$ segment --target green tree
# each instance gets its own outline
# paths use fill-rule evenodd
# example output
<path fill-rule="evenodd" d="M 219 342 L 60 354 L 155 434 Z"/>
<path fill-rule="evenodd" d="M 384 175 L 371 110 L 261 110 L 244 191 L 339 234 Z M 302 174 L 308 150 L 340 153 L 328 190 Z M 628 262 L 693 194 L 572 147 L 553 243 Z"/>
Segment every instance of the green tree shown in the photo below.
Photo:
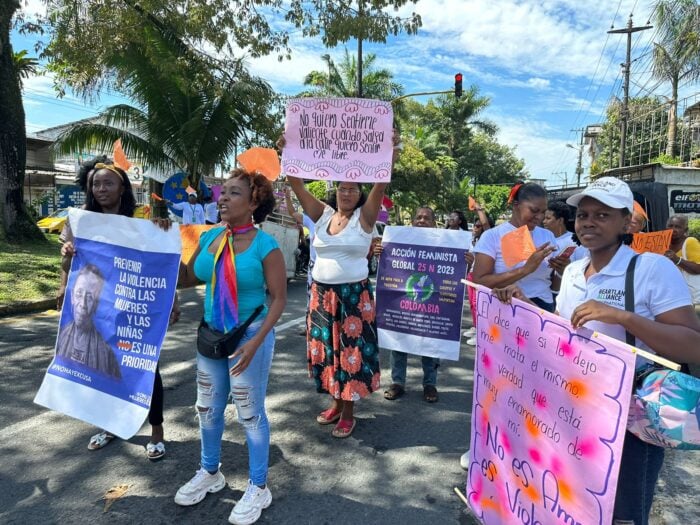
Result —
<path fill-rule="evenodd" d="M 110 107 L 99 116 L 98 122 L 78 124 L 60 137 L 55 145 L 57 151 L 63 154 L 93 149 L 110 151 L 114 141 L 120 137 L 127 155 L 158 171 L 182 170 L 189 176 L 191 185 L 197 189 L 201 176 L 213 173 L 215 166 L 223 164 L 235 149 L 244 129 L 252 129 L 256 123 L 256 116 L 263 113 L 271 94 L 269 86 L 260 80 L 250 76 L 242 66 L 220 79 L 214 78 L 206 68 L 206 63 L 179 55 L 179 43 L 160 30 L 146 25 L 142 29 L 148 44 L 141 53 L 143 39 L 126 45 L 123 51 L 109 58 L 107 64 L 121 76 L 123 90 L 137 102 L 137 106 L 123 104 Z"/>
<path fill-rule="evenodd" d="M 662 81 L 669 82 L 671 87 L 671 98 L 669 103 L 666 154 L 672 157 L 677 156 L 677 121 L 678 89 L 681 81 L 693 81 L 700 78 L 700 8 L 695 0 L 661 0 L 656 3 L 654 10 L 654 18 L 660 40 L 654 43 L 652 75 Z"/>
<path fill-rule="evenodd" d="M 25 50 L 21 50 L 20 52 L 15 52 L 13 56 L 14 68 L 19 80 L 20 87 L 22 87 L 23 81 L 31 76 L 39 74 L 40 71 L 37 59 L 27 56 L 28 52 Z"/>
<path fill-rule="evenodd" d="M 342 62 L 336 64 L 328 53 L 321 57 L 327 66 L 327 71 L 312 71 L 304 78 L 304 84 L 313 88 L 301 94 L 301 96 L 352 97 L 358 97 L 358 88 L 355 82 L 358 67 L 356 57 L 350 55 L 346 47 Z M 393 81 L 393 74 L 387 69 L 375 69 L 375 63 L 377 58 L 375 54 L 369 54 L 364 57 L 363 64 L 363 97 L 389 101 L 403 94 L 403 89 L 401 85 Z"/>

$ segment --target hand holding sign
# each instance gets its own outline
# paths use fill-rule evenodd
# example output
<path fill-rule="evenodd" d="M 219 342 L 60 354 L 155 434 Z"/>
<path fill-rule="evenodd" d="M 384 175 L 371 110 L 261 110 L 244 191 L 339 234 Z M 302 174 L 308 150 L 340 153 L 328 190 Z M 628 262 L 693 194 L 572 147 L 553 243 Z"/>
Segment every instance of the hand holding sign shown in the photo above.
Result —
<path fill-rule="evenodd" d="M 670 247 L 671 242 L 672 230 L 668 229 L 662 231 L 646 233 L 635 233 L 633 236 L 633 241 L 631 247 L 634 250 L 638 253 L 642 253 L 649 252 L 663 255 Z"/>

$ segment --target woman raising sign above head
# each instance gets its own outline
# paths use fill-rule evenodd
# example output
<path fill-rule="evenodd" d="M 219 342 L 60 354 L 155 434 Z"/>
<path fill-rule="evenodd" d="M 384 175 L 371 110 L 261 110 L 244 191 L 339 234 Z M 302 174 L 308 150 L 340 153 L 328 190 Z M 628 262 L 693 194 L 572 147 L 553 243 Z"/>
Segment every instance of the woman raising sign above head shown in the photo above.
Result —
<path fill-rule="evenodd" d="M 545 310 L 552 312 L 554 308 L 552 289 L 552 270 L 547 263 L 547 257 L 556 250 L 556 242 L 553 234 L 541 226 L 547 206 L 546 194 L 542 186 L 532 183 L 514 185 L 509 198 L 512 209 L 512 215 L 510 221 L 492 228 L 484 232 L 474 249 L 475 254 L 475 264 L 473 274 L 473 282 L 490 288 L 503 287 L 517 283 L 528 298 Z M 503 258 L 502 237 L 525 225 L 532 237 L 536 249 L 526 260 L 509 267 Z"/>

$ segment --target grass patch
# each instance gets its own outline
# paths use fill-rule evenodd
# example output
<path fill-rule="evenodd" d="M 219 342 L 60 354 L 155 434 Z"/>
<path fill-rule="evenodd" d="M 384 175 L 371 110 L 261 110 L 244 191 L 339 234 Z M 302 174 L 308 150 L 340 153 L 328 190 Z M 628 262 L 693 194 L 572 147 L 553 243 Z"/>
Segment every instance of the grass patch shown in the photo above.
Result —
<path fill-rule="evenodd" d="M 48 243 L 30 242 L 22 244 L 10 244 L 0 241 L 0 305 L 6 305 L 55 297 L 56 292 L 60 283 L 60 245 L 57 234 L 47 234 Z"/>

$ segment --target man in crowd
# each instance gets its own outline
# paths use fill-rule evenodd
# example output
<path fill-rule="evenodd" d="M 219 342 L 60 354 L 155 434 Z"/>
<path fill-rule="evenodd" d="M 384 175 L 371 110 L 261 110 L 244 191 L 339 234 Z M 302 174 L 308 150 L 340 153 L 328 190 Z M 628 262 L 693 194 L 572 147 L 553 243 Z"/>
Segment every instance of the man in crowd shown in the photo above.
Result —
<path fill-rule="evenodd" d="M 175 203 L 166 199 L 166 203 L 170 204 L 173 208 L 182 211 L 183 225 L 194 224 L 205 224 L 205 218 L 203 206 L 197 202 L 197 192 L 188 193 L 188 198 L 187 202 L 183 202 Z"/>

